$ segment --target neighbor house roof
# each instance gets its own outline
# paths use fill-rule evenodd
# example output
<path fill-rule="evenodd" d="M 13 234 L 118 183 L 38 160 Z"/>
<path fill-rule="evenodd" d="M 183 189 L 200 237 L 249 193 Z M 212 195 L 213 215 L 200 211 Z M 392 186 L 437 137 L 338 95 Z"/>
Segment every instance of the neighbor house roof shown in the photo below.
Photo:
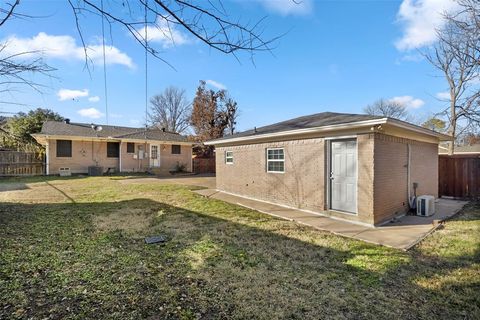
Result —
<path fill-rule="evenodd" d="M 454 154 L 480 154 L 480 144 L 473 144 L 475 145 L 455 146 L 454 150 Z M 448 147 L 446 146 L 439 146 L 439 154 L 448 154 Z"/>
<path fill-rule="evenodd" d="M 324 112 L 296 118 L 265 126 L 260 127 L 209 141 L 205 144 L 213 145 L 217 144 L 230 143 L 267 138 L 284 136 L 308 133 L 346 129 L 353 129 L 359 127 L 363 127 L 386 124 L 437 137 L 442 140 L 450 140 L 450 137 L 440 133 L 399 120 L 385 117 L 362 114 L 351 114 L 328 112 Z"/>
<path fill-rule="evenodd" d="M 180 142 L 188 142 L 187 137 L 181 135 L 176 133 L 167 132 L 156 128 L 135 128 L 119 126 L 104 125 L 66 122 L 54 121 L 46 121 L 43 125 L 40 133 L 34 135 L 35 137 L 46 136 L 61 136 L 76 137 L 97 138 L 125 140 L 154 140 Z"/>

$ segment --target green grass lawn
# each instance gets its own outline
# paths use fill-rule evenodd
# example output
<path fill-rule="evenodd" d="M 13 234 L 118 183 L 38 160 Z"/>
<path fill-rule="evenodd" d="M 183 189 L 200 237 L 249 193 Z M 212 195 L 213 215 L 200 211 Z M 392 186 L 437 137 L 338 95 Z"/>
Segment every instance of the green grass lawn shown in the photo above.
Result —
<path fill-rule="evenodd" d="M 11 179 L 0 182 L 0 318 L 153 319 L 216 319 L 221 318 L 244 319 L 316 319 L 325 318 L 346 319 L 480 319 L 480 205 L 474 203 L 408 253 L 341 237 L 290 222 L 281 220 L 245 208 L 198 196 L 185 186 L 138 183 L 125 177 Z M 144 236 L 164 234 L 170 239 L 165 245 L 145 245 Z"/>

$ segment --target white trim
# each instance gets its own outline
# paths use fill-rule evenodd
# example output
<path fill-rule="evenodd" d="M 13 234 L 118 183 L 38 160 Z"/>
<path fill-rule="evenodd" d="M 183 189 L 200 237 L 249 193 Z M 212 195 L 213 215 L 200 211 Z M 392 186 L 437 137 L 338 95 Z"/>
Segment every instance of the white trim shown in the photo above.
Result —
<path fill-rule="evenodd" d="M 453 155 L 471 154 L 478 154 L 480 157 L 480 151 L 462 152 L 463 151 L 458 152 L 454 151 Z M 450 155 L 447 153 L 439 153 L 439 155 Z"/>
<path fill-rule="evenodd" d="M 332 136 L 322 138 L 325 140 L 335 140 L 350 139 L 354 139 L 358 138 L 358 135 L 350 135 L 346 136 Z"/>
<path fill-rule="evenodd" d="M 334 211 L 343 214 L 357 216 L 359 215 L 358 204 L 358 196 L 359 188 L 358 184 L 359 178 L 359 158 L 358 137 L 356 136 L 349 137 L 339 138 L 333 139 L 329 139 L 328 152 L 329 150 L 328 157 L 329 161 L 328 162 L 327 182 L 327 186 L 329 197 L 327 202 L 328 204 L 327 206 L 328 210 Z M 331 186 L 331 181 L 330 176 L 332 168 L 332 153 L 331 142 L 335 142 L 336 140 L 340 141 L 351 140 L 349 141 L 355 140 L 356 156 L 356 189 L 355 198 L 356 198 L 355 202 L 356 206 L 355 211 L 356 212 L 344 211 L 338 209 L 334 209 L 331 207 L 332 203 L 331 198 L 332 193 Z"/>
<path fill-rule="evenodd" d="M 45 158 L 46 164 L 46 175 L 49 175 L 50 168 L 49 167 L 49 162 L 50 158 L 49 155 L 50 149 L 48 140 L 47 139 L 46 148 L 46 154 Z"/>
<path fill-rule="evenodd" d="M 124 142 L 143 143 L 147 142 L 148 143 L 171 144 L 176 144 L 189 146 L 193 146 L 195 144 L 191 142 L 179 141 L 156 140 L 150 139 L 130 139 L 107 137 L 88 137 L 80 136 L 58 135 L 34 134 L 30 135 L 35 138 L 40 144 L 42 142 L 37 140 L 40 138 L 59 140 L 85 141 L 91 142 L 92 141 L 97 141 L 104 142 L 102 141 L 115 142 Z"/>
<path fill-rule="evenodd" d="M 379 118 L 381 119 L 368 120 L 325 126 L 311 128 L 292 130 L 283 131 L 271 133 L 226 139 L 218 139 L 205 142 L 204 145 L 219 145 L 238 142 L 242 142 L 256 140 L 264 138 L 271 138 L 312 133 L 318 133 L 346 129 L 354 129 L 364 127 L 386 124 L 431 136 L 439 138 L 441 140 L 449 141 L 453 138 L 447 135 L 401 121 L 395 119 L 385 118 Z"/>
<path fill-rule="evenodd" d="M 342 221 L 371 228 L 375 228 L 377 226 L 363 222 L 345 219 L 338 217 L 318 212 L 305 209 L 302 209 L 278 203 L 251 197 L 242 195 L 221 190 L 222 189 L 215 189 L 216 191 L 246 199 L 251 200 L 257 201 L 278 206 L 281 207 L 300 211 L 316 215 L 330 218 L 334 220 Z M 271 214 L 258 209 L 252 208 L 253 210 L 265 213 L 274 216 L 278 215 Z M 288 220 L 290 219 L 280 216 L 278 216 L 284 219 Z M 298 221 L 293 219 L 293 221 L 300 222 Z M 336 212 L 338 211 L 332 210 L 330 210 Z"/>
<path fill-rule="evenodd" d="M 231 150 L 226 150 L 224 154 L 224 158 L 225 164 L 229 165 L 233 165 L 234 163 L 234 158 L 233 151 Z M 233 160 L 230 162 L 226 161 L 229 159 Z M 229 153 L 231 153 L 231 156 L 226 155 Z"/>
<path fill-rule="evenodd" d="M 122 170 L 122 142 L 120 142 L 119 145 L 119 171 L 121 174 Z"/>
<path fill-rule="evenodd" d="M 149 151 L 149 166 L 152 168 L 160 168 L 161 164 L 160 157 L 161 149 L 161 145 L 159 144 L 155 144 L 149 143 L 150 146 Z M 153 146 L 157 147 L 157 157 L 155 158 L 152 157 L 152 147 L 155 147 Z M 154 165 L 155 161 L 156 160 L 158 161 L 158 165 L 156 166 Z"/>
<path fill-rule="evenodd" d="M 269 173 L 285 173 L 286 170 L 285 165 L 285 148 L 283 147 L 274 147 L 270 148 L 266 148 L 266 154 L 265 152 L 266 162 L 266 172 Z M 283 152 L 283 159 L 268 159 L 268 151 L 270 151 L 271 150 L 282 150 Z M 283 162 L 283 171 L 270 171 L 268 167 L 269 162 Z"/>
<path fill-rule="evenodd" d="M 402 121 L 396 119 L 386 118 L 386 123 L 389 124 L 393 125 L 397 127 L 410 130 L 416 132 L 436 137 L 444 141 L 451 141 L 452 137 L 448 135 L 437 132 L 415 125 Z"/>

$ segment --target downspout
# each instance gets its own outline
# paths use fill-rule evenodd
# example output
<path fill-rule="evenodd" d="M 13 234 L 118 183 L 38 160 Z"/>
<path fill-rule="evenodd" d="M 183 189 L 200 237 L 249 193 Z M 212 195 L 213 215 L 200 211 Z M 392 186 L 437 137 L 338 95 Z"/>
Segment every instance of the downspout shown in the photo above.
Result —
<path fill-rule="evenodd" d="M 121 174 L 122 170 L 122 143 L 120 140 L 119 147 L 119 171 Z"/>
<path fill-rule="evenodd" d="M 46 149 L 46 154 L 45 158 L 46 162 L 46 175 L 49 175 L 50 168 L 49 167 L 49 154 L 50 150 L 49 145 L 49 141 L 47 138 Z"/>
<path fill-rule="evenodd" d="M 407 186 L 409 210 L 411 211 L 416 209 L 416 186 L 415 182 L 413 186 L 414 190 L 414 194 L 412 197 L 411 192 L 411 144 L 408 144 L 408 155 L 407 174 L 407 178 L 408 188 Z"/>
<path fill-rule="evenodd" d="M 411 157 L 411 145 L 409 144 L 407 144 L 407 196 L 409 207 L 410 208 L 412 207 L 411 200 Z"/>

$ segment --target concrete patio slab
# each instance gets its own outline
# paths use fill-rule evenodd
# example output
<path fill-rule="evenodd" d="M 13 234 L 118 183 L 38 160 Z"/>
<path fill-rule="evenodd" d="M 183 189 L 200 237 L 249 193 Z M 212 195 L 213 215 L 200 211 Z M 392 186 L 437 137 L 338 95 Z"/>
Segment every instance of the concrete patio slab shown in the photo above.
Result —
<path fill-rule="evenodd" d="M 195 191 L 195 192 L 203 196 L 239 205 L 271 215 L 277 217 L 310 226 L 320 230 L 331 232 L 335 234 L 368 242 L 404 250 L 407 250 L 414 246 L 435 230 L 441 222 L 451 217 L 461 210 L 468 201 L 462 201 L 442 199 L 438 199 L 435 204 L 436 212 L 433 216 L 428 217 L 410 216 L 405 216 L 392 223 L 388 223 L 382 226 L 376 227 L 370 227 L 301 210 L 286 207 L 229 194 L 213 189 L 204 189 Z"/>

